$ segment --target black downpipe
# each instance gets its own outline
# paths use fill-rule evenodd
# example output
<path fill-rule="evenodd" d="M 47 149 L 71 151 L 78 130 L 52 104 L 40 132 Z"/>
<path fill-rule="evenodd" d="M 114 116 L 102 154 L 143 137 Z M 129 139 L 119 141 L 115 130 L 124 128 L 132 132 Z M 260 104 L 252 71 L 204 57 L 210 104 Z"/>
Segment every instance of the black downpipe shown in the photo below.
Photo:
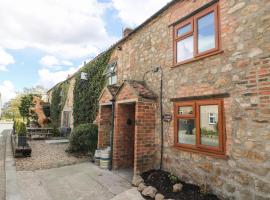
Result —
<path fill-rule="evenodd" d="M 159 67 L 161 72 L 160 88 L 160 112 L 161 128 L 161 152 L 160 157 L 161 155 L 160 160 L 160 169 L 163 169 L 163 155 L 164 139 L 163 123 L 163 71 L 161 67 Z"/>
<path fill-rule="evenodd" d="M 110 163 L 109 170 L 112 170 L 113 158 L 113 148 L 114 132 L 114 127 L 115 111 L 115 98 L 114 98 L 111 100 L 112 104 L 112 123 L 111 128 L 110 143 L 111 150 L 110 153 Z"/>

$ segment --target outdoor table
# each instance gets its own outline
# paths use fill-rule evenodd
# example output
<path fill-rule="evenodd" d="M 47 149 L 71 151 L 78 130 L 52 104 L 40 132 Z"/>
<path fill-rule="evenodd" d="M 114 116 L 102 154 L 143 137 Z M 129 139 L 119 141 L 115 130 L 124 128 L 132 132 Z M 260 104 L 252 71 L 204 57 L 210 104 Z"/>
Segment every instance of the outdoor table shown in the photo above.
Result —
<path fill-rule="evenodd" d="M 27 130 L 29 134 L 30 139 L 32 139 L 32 136 L 45 136 L 45 138 L 50 137 L 48 136 L 53 135 L 52 130 L 54 129 L 50 128 L 29 128 L 31 127 L 27 128 Z"/>

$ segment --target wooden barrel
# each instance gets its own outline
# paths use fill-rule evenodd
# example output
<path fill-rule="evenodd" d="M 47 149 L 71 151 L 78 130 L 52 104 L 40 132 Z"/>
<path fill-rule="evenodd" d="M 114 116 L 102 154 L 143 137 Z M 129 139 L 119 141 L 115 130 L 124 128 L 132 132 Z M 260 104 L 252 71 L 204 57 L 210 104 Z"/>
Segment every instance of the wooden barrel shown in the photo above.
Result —
<path fill-rule="evenodd" d="M 110 149 L 107 148 L 107 149 L 102 150 L 100 154 L 100 168 L 105 169 L 109 169 L 110 165 L 110 151 L 111 153 Z"/>
<path fill-rule="evenodd" d="M 101 150 L 96 150 L 95 153 L 94 158 L 95 156 L 95 164 L 99 166 L 100 164 L 100 154 Z"/>

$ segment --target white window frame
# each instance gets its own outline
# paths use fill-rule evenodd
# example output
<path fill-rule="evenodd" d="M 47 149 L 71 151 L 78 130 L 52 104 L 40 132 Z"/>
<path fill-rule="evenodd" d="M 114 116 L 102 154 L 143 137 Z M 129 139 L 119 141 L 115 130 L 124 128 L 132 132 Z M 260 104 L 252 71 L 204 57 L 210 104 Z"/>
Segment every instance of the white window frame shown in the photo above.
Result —
<path fill-rule="evenodd" d="M 210 125 L 214 125 L 218 122 L 216 122 L 216 118 L 214 113 L 210 112 L 208 115 L 208 120 Z M 212 120 L 214 122 L 211 122 L 211 118 Z"/>
<path fill-rule="evenodd" d="M 109 63 L 104 73 L 102 74 L 106 76 L 108 80 L 107 83 L 109 85 L 113 85 L 117 83 L 117 77 L 116 73 L 117 61 L 116 61 Z"/>

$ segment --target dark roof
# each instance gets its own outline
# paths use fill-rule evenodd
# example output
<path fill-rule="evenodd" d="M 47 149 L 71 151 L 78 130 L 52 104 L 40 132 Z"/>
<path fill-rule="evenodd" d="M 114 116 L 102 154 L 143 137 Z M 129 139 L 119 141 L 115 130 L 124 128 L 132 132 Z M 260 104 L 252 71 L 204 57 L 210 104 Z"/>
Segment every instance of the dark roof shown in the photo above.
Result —
<path fill-rule="evenodd" d="M 128 84 L 134 89 L 138 96 L 140 96 L 146 99 L 155 99 L 158 97 L 149 89 L 148 89 L 143 81 L 130 80 L 126 80 L 124 83 L 126 82 Z"/>
<path fill-rule="evenodd" d="M 107 87 L 109 91 L 113 97 L 117 94 L 118 89 L 119 91 L 120 86 L 114 85 L 109 85 L 111 86 L 107 86 Z"/>

